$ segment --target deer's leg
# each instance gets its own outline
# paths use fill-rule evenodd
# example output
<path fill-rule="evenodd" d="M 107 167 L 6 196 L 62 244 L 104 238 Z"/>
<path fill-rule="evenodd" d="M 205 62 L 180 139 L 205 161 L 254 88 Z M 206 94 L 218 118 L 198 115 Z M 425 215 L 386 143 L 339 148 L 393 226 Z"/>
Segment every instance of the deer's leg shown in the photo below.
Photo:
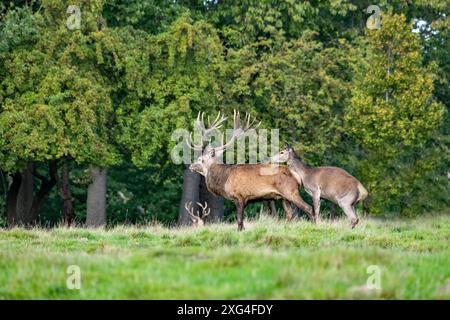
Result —
<path fill-rule="evenodd" d="M 356 211 L 354 206 L 351 206 L 351 211 L 352 209 L 353 215 L 351 221 L 351 227 L 352 229 L 358 224 L 359 220 L 359 218 L 357 216 Z"/>
<path fill-rule="evenodd" d="M 240 200 L 236 200 L 235 205 L 236 203 L 237 211 L 237 215 L 238 231 L 242 231 L 244 230 L 243 217 L 244 212 L 245 204 L 244 202 Z"/>
<path fill-rule="evenodd" d="M 263 207 L 266 208 L 267 208 L 268 213 L 273 216 L 277 214 L 276 206 L 275 205 L 275 201 L 273 200 L 267 200 L 263 201 Z"/>
<path fill-rule="evenodd" d="M 315 222 L 316 220 L 311 207 L 300 197 L 298 190 L 296 190 L 296 191 L 292 197 L 289 197 L 286 199 L 293 203 L 300 209 L 307 213 L 309 218 L 311 219 L 311 221 Z"/>
<path fill-rule="evenodd" d="M 282 201 L 282 205 L 286 215 L 286 219 L 289 221 L 291 221 L 295 216 L 294 212 L 294 208 L 293 208 L 291 203 L 288 201 L 284 199 Z"/>
<path fill-rule="evenodd" d="M 314 194 L 313 195 L 313 202 L 314 210 L 316 221 L 317 222 L 319 221 L 320 203 L 320 193 L 318 192 Z"/>
<path fill-rule="evenodd" d="M 340 202 L 339 205 L 350 220 L 351 228 L 353 229 L 359 221 L 358 217 L 357 217 L 355 209 L 353 205 L 349 202 Z"/>
<path fill-rule="evenodd" d="M 277 211 L 276 209 L 275 202 L 276 201 L 272 200 L 270 201 L 269 202 L 270 214 L 273 215 L 277 215 Z"/>
<path fill-rule="evenodd" d="M 333 202 L 331 202 L 330 207 L 330 216 L 331 220 L 335 220 L 336 218 L 336 204 Z"/>

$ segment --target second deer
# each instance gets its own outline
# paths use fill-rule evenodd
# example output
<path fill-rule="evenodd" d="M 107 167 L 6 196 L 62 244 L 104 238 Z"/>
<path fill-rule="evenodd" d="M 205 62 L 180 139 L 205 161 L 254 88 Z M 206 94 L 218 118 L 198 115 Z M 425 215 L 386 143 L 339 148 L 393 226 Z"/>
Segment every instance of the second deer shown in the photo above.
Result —
<path fill-rule="evenodd" d="M 303 185 L 307 193 L 312 196 L 316 220 L 319 220 L 320 202 L 321 197 L 338 205 L 344 212 L 350 220 L 353 229 L 359 221 L 355 209 L 355 203 L 362 202 L 368 197 L 368 191 L 357 179 L 341 168 L 335 167 L 309 167 L 300 159 L 291 147 L 288 144 L 287 147 L 278 154 L 271 158 L 272 161 L 278 163 L 287 163 L 290 170 L 300 185 Z"/>

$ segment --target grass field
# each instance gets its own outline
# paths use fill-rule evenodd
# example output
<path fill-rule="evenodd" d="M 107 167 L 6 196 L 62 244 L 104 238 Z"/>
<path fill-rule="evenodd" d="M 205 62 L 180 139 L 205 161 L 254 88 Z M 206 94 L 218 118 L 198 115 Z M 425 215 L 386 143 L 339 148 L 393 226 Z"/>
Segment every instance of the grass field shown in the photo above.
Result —
<path fill-rule="evenodd" d="M 238 234 L 235 224 L 210 225 L 201 229 L 186 228 L 168 229 L 160 226 L 136 227 L 117 227 L 107 230 L 90 230 L 78 228 L 0 230 L 0 299 L 45 299 L 49 298 L 72 299 L 252 299 L 330 299 L 355 298 L 398 299 L 450 299 L 450 215 L 438 215 L 406 220 L 363 219 L 356 229 L 350 230 L 346 221 L 324 222 L 316 226 L 306 221 L 289 223 L 266 217 L 253 221 L 246 221 L 246 230 Z M 71 290 L 66 286 L 67 267 L 75 264 L 81 269 L 81 290 Z M 366 269 L 372 265 L 379 266 L 381 290 L 369 289 L 365 286 L 370 275 Z"/>

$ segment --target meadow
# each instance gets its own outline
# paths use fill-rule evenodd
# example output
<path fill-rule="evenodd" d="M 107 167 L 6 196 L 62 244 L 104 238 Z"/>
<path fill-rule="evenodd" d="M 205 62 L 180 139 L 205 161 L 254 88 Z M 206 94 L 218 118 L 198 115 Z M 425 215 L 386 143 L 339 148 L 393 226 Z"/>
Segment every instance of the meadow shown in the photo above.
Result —
<path fill-rule="evenodd" d="M 0 230 L 0 299 L 349 299 L 450 299 L 450 214 L 440 214 L 408 219 L 364 218 L 355 229 L 351 231 L 346 220 L 329 221 L 323 220 L 318 226 L 302 220 L 289 223 L 263 215 L 245 223 L 246 230 L 238 234 L 235 223 L 208 225 L 203 228 L 168 228 L 158 225 L 138 226 L 119 226 L 107 229 L 86 229 L 82 228 L 26 229 L 18 228 Z M 80 290 L 67 288 L 68 268 L 72 264 L 80 267 L 81 286 Z M 370 289 L 365 286 L 369 275 L 367 268 L 373 265 L 379 267 L 381 289 Z"/>

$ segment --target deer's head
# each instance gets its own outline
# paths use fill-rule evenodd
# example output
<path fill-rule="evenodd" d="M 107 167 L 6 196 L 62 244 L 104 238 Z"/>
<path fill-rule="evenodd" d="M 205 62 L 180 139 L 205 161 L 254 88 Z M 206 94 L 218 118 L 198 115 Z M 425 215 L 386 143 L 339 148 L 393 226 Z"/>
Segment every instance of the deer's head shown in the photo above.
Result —
<path fill-rule="evenodd" d="M 270 158 L 270 161 L 274 163 L 285 163 L 289 161 L 294 155 L 295 154 L 294 151 L 290 145 L 286 143 L 286 147 L 279 152 L 279 153 L 275 155 Z"/>
<path fill-rule="evenodd" d="M 208 146 L 203 153 L 195 162 L 190 165 L 190 170 L 194 171 L 204 176 L 206 176 L 208 171 L 208 169 L 212 164 L 217 163 L 218 163 L 218 158 L 220 157 L 216 157 L 216 153 L 215 149 Z"/>
<path fill-rule="evenodd" d="M 185 202 L 185 207 L 188 212 L 193 226 L 198 227 L 203 227 L 205 223 L 204 219 L 210 214 L 210 208 L 207 207 L 207 201 L 203 206 L 201 203 L 197 202 L 196 203 L 201 209 L 202 210 L 201 214 L 199 210 L 198 209 L 195 215 L 194 213 L 193 202 Z"/>

